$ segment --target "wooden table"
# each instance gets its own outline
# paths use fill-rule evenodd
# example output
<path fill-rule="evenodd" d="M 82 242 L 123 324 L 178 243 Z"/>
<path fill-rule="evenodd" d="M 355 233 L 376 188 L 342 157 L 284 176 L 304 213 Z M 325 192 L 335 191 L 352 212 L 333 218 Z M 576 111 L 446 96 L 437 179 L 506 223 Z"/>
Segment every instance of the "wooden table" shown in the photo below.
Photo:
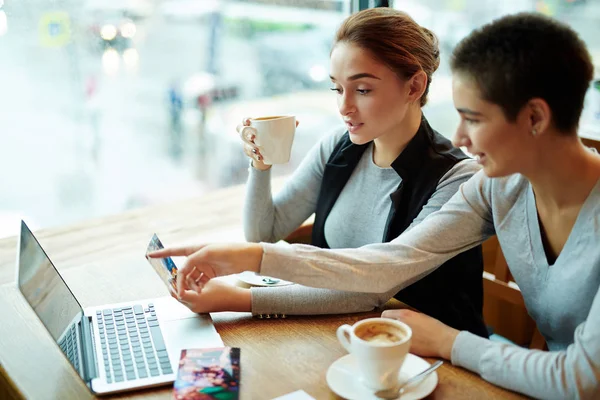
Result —
<path fill-rule="evenodd" d="M 156 297 L 167 294 L 162 284 L 143 256 L 150 235 L 156 231 L 166 245 L 193 241 L 241 241 L 241 205 L 244 187 L 239 186 L 218 191 L 203 197 L 130 212 L 65 227 L 34 232 L 84 307 L 108 303 Z M 324 377 L 328 366 L 345 353 L 335 336 L 335 331 L 339 325 L 380 314 L 374 313 L 330 316 L 295 317 L 284 319 L 257 319 L 246 313 L 218 313 L 212 315 L 216 327 L 226 345 L 242 348 L 242 399 L 268 399 L 301 389 L 317 399 L 337 398 L 328 388 Z M 92 397 L 17 291 L 14 282 L 17 239 L 13 237 L 0 240 L 0 399 L 10 396 L 34 399 L 84 399 Z M 438 370 L 439 384 L 429 399 L 515 399 L 523 397 L 487 383 L 474 374 L 446 363 Z M 113 398 L 171 399 L 171 389 L 164 389 L 145 390 Z"/>

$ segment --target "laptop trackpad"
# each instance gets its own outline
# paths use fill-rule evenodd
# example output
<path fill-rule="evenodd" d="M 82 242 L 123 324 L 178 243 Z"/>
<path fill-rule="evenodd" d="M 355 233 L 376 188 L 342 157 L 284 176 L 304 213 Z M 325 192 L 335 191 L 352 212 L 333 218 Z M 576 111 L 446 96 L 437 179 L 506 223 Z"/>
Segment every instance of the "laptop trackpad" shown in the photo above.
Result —
<path fill-rule="evenodd" d="M 221 347 L 224 345 L 219 334 L 214 327 L 210 318 L 198 315 L 196 317 L 177 320 L 173 320 L 161 321 L 160 323 L 173 370 L 177 371 L 181 350 L 184 349 Z"/>

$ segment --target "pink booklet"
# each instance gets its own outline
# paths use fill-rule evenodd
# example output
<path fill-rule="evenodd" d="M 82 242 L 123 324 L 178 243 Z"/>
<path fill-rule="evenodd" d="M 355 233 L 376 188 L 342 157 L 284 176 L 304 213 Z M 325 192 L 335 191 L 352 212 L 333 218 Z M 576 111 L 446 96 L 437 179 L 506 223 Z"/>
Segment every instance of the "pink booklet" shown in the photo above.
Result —
<path fill-rule="evenodd" d="M 196 349 L 182 350 L 177 377 L 174 384 L 173 397 L 178 400 L 207 400 L 211 399 L 226 400 L 239 399 L 240 381 L 240 348 L 222 347 L 220 348 Z"/>

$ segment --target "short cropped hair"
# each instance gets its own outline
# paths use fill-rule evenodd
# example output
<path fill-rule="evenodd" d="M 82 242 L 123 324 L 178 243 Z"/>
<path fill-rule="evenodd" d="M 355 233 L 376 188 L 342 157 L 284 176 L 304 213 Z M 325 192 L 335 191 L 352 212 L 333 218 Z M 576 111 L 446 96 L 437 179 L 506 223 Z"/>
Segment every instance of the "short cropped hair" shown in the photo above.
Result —
<path fill-rule="evenodd" d="M 543 15 L 534 13 L 521 13 L 500 18 L 474 31 L 462 40 L 454 49 L 451 59 L 451 66 L 453 73 L 464 74 L 476 83 L 484 99 L 500 106 L 508 120 L 513 122 L 524 105 L 533 98 L 541 98 L 547 102 L 552 112 L 552 123 L 562 134 L 576 131 L 583 106 L 585 95 L 593 76 L 593 66 L 590 55 L 585 45 L 576 32 L 566 25 Z"/>

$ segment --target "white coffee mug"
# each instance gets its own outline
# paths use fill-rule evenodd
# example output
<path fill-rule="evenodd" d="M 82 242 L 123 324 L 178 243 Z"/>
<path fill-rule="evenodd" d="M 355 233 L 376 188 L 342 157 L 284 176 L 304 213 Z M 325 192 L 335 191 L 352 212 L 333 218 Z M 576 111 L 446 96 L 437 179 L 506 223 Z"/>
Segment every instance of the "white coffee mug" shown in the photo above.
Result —
<path fill-rule="evenodd" d="M 402 322 L 396 320 L 384 318 L 369 318 L 358 322 L 351 326 L 346 324 L 341 326 L 337 329 L 337 336 L 339 341 L 356 360 L 363 384 L 374 390 L 381 390 L 393 388 L 398 384 L 399 372 L 407 353 L 409 352 L 412 332 L 409 326 Z M 383 341 L 377 337 L 366 338 L 371 327 L 382 326 L 384 330 L 391 332 L 392 336 L 385 337 Z"/>
<path fill-rule="evenodd" d="M 296 128 L 296 121 L 295 116 L 273 116 L 267 117 L 250 118 L 250 126 L 243 127 L 240 133 L 243 137 L 248 137 L 250 133 L 255 136 L 254 142 L 263 158 L 262 162 L 267 165 L 287 163 L 290 158 L 292 146 Z"/>

